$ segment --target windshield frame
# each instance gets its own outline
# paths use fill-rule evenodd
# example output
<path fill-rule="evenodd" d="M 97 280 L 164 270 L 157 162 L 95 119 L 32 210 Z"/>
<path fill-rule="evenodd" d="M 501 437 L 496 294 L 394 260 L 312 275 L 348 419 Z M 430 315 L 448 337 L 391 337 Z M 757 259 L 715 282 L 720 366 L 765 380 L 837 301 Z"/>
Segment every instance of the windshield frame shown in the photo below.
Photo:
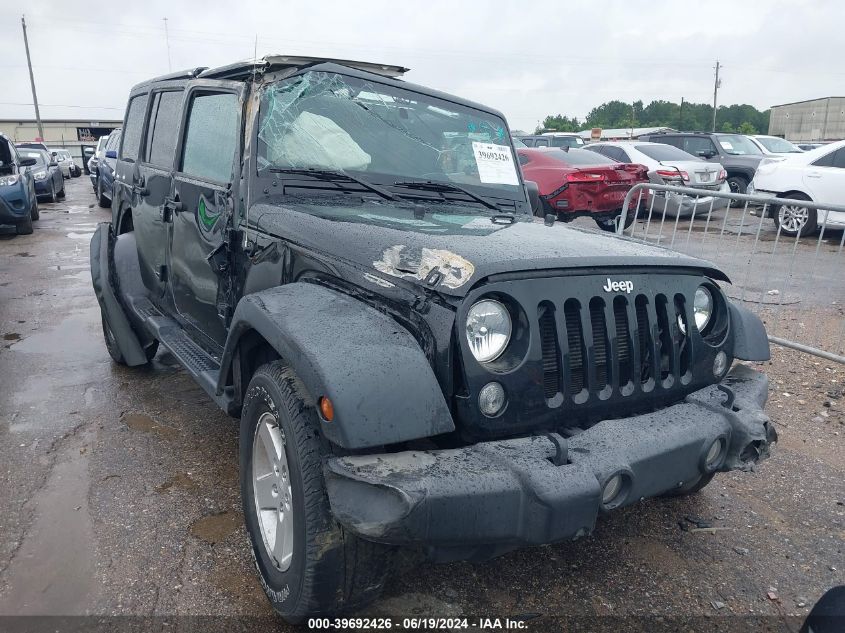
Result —
<path fill-rule="evenodd" d="M 506 118 L 498 111 L 431 89 L 330 63 L 298 68 L 295 72 L 283 71 L 267 74 L 251 95 L 253 114 L 249 117 L 251 126 L 249 133 L 249 155 L 244 167 L 248 172 L 248 187 L 251 192 L 246 205 L 252 206 L 268 196 L 281 194 L 287 181 L 295 181 L 298 186 L 305 183 L 310 187 L 321 188 L 319 195 L 331 195 L 334 188 L 330 183 L 322 189 L 320 180 L 301 174 L 274 173 L 266 166 L 259 167 L 260 144 L 265 143 L 260 137 L 263 119 L 264 93 L 274 84 L 285 81 L 291 82 L 308 73 L 325 73 L 358 82 L 365 82 L 389 91 L 404 91 L 430 102 L 443 102 L 443 107 L 477 111 L 486 118 L 499 120 L 504 128 L 504 144 L 510 149 L 518 184 L 505 187 L 501 185 L 485 186 L 470 182 L 434 179 L 407 174 L 403 175 L 348 169 L 344 172 L 386 189 L 392 193 L 410 198 L 412 194 L 425 193 L 402 187 L 395 187 L 394 183 L 410 180 L 458 185 L 494 203 L 500 202 L 513 207 L 513 212 L 531 214 L 531 209 L 511 132 Z M 492 214 L 496 212 L 474 202 L 481 212 Z M 465 206 L 465 202 L 456 200 L 455 204 Z"/>

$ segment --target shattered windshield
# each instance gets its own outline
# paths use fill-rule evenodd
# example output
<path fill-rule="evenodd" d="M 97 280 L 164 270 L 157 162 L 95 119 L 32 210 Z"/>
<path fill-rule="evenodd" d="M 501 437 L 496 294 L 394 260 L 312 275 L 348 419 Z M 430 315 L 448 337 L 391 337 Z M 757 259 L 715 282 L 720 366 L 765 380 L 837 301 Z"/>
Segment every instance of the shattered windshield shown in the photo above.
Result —
<path fill-rule="evenodd" d="M 267 85 L 262 94 L 258 138 L 258 170 L 314 169 L 346 172 L 383 185 L 413 181 L 435 181 L 479 189 L 478 194 L 514 199 L 523 199 L 506 124 L 502 119 L 488 113 L 397 87 L 333 73 L 312 71 Z"/>

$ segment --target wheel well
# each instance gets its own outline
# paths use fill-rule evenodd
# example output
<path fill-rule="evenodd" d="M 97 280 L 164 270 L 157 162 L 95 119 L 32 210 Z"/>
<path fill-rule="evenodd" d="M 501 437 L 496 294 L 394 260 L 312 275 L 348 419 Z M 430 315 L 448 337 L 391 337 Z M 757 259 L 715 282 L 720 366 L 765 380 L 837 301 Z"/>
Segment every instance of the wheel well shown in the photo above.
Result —
<path fill-rule="evenodd" d="M 741 171 L 726 170 L 728 178 L 739 177 L 749 182 L 752 180 L 751 174 Z"/>
<path fill-rule="evenodd" d="M 117 235 L 120 235 L 134 230 L 134 227 L 131 209 L 124 208 L 120 210 L 119 219 L 119 225 Z"/>
<path fill-rule="evenodd" d="M 236 355 L 232 365 L 231 372 L 229 377 L 235 389 L 238 403 L 243 402 L 243 396 L 252 377 L 257 369 L 265 364 L 281 358 L 277 351 L 255 330 L 250 330 L 242 335 L 238 341 Z"/>

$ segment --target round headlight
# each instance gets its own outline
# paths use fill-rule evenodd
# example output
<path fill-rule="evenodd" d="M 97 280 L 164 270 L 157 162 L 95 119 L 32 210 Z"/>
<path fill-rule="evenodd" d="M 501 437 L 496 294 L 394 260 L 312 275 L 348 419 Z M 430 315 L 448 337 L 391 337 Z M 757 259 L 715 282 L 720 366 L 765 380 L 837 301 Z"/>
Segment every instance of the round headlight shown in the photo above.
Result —
<path fill-rule="evenodd" d="M 699 286 L 694 295 L 693 310 L 696 327 L 699 331 L 703 331 L 709 322 L 713 311 L 713 298 L 710 290 L 703 286 Z"/>
<path fill-rule="evenodd" d="M 468 345 L 475 359 L 481 362 L 489 362 L 499 357 L 505 349 L 511 337 L 512 323 L 508 311 L 503 304 L 497 301 L 486 299 L 476 303 L 469 309 L 466 325 L 466 334 Z"/>

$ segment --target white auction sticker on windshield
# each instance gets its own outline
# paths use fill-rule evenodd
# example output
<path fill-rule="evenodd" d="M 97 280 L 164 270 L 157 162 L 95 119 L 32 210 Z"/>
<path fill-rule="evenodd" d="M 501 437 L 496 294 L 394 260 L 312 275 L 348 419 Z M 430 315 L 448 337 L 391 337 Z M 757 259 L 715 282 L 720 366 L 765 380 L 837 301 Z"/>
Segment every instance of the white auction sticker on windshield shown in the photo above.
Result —
<path fill-rule="evenodd" d="M 478 167 L 479 179 L 483 183 L 515 185 L 519 184 L 510 146 L 489 143 L 473 142 L 472 144 L 475 158 Z"/>
<path fill-rule="evenodd" d="M 724 149 L 729 151 L 733 149 L 733 145 L 728 141 L 720 141 L 720 144 L 723 148 Z"/>

